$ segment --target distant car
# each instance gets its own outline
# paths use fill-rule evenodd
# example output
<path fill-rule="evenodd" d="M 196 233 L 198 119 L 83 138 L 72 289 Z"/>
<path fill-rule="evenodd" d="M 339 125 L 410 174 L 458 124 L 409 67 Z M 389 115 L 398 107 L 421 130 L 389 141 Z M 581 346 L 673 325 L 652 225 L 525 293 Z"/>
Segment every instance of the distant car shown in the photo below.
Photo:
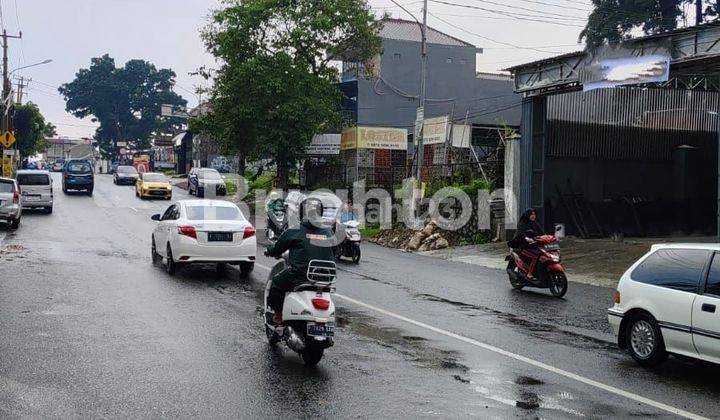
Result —
<path fill-rule="evenodd" d="M 172 196 L 172 186 L 168 178 L 163 173 L 148 172 L 146 173 L 141 173 L 136 184 L 136 196 L 143 198 L 163 198 L 170 200 Z"/>
<path fill-rule="evenodd" d="M 18 229 L 22 214 L 22 200 L 17 182 L 13 179 L 7 178 L 0 178 L 0 220 L 8 223 L 11 229 Z"/>
<path fill-rule="evenodd" d="M 208 168 L 192 168 L 188 176 L 188 193 L 199 197 L 205 197 L 206 192 L 212 191 L 214 195 L 210 195 L 211 199 L 214 196 L 225 196 L 227 191 L 225 181 L 216 169 Z"/>
<path fill-rule="evenodd" d="M 23 208 L 41 208 L 52 214 L 53 208 L 53 184 L 51 175 L 48 171 L 42 170 L 19 170 L 16 177 L 16 181 L 21 192 Z"/>
<path fill-rule="evenodd" d="M 63 170 L 64 162 L 65 161 L 56 161 L 52 164 L 51 169 L 54 172 L 60 172 Z"/>
<path fill-rule="evenodd" d="M 91 162 L 87 160 L 70 160 L 65 163 L 63 168 L 62 187 L 64 193 L 68 193 L 70 190 L 83 191 L 89 195 L 93 195 L 94 185 L 94 179 L 93 166 Z"/>
<path fill-rule="evenodd" d="M 115 185 L 128 184 L 135 184 L 138 179 L 139 175 L 137 170 L 132 166 L 118 166 L 114 174 L 113 179 Z"/>
<path fill-rule="evenodd" d="M 173 274 L 181 265 L 195 263 L 239 264 L 241 275 L 246 276 L 254 269 L 256 246 L 255 229 L 234 203 L 220 200 L 181 200 L 169 207 L 162 215 L 158 214 L 153 215 L 152 219 L 158 222 L 152 234 L 151 240 L 152 246 L 151 253 L 154 264 L 166 259 L 166 268 L 169 274 Z"/>
<path fill-rule="evenodd" d="M 608 319 L 620 347 L 627 350 L 640 365 L 648 367 L 660 365 L 670 353 L 720 364 L 720 244 L 665 244 L 652 246 L 650 251 L 629 268 L 620 279 L 614 298 L 615 305 L 608 310 Z"/>

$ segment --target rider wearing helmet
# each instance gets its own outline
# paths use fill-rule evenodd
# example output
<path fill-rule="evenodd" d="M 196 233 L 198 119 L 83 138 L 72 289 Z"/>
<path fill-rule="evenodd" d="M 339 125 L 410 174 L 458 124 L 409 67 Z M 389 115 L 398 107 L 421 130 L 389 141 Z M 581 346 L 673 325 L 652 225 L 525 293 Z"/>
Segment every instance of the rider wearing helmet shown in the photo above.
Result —
<path fill-rule="evenodd" d="M 306 274 L 309 262 L 313 260 L 333 261 L 334 257 L 332 248 L 333 244 L 333 234 L 330 229 L 322 225 L 323 205 L 320 200 L 313 198 L 308 198 L 301 203 L 299 209 L 299 217 L 301 222 L 298 227 L 285 230 L 279 237 L 275 243 L 269 246 L 265 254 L 272 257 L 279 258 L 284 252 L 289 250 L 288 268 L 273 277 L 267 304 L 274 312 L 273 321 L 277 324 L 282 323 L 282 309 L 286 292 L 292 291 L 296 286 L 306 281 Z"/>

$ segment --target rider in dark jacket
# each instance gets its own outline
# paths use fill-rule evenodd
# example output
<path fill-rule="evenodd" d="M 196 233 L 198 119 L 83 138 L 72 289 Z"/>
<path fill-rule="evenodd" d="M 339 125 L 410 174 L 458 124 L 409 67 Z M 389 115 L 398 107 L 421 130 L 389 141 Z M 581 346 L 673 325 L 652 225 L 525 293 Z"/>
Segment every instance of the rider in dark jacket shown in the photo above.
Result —
<path fill-rule="evenodd" d="M 528 278 L 533 278 L 534 270 L 537 261 L 540 254 L 536 247 L 530 246 L 533 238 L 544 234 L 543 229 L 537 221 L 537 215 L 535 210 L 531 208 L 525 211 L 519 220 L 515 236 L 508 244 L 512 249 L 521 249 L 519 256 L 527 266 L 527 274 Z"/>
<path fill-rule="evenodd" d="M 306 199 L 300 206 L 300 217 L 301 223 L 298 227 L 285 230 L 274 244 L 270 245 L 265 254 L 277 258 L 281 257 L 284 252 L 289 250 L 288 268 L 273 277 L 267 303 L 274 312 L 273 321 L 278 324 L 282 323 L 282 309 L 286 292 L 292 291 L 296 286 L 306 281 L 307 269 L 310 261 L 315 260 L 334 261 L 333 249 L 334 239 L 332 231 L 322 225 L 323 206 L 319 199 Z"/>

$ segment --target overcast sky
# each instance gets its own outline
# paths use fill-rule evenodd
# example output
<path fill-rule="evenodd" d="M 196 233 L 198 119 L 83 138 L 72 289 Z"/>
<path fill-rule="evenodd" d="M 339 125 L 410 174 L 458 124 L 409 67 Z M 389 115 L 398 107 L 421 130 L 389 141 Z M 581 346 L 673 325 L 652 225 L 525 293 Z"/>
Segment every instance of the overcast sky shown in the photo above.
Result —
<path fill-rule="evenodd" d="M 218 0 L 0 0 L 2 7 L 2 25 L 11 34 L 23 31 L 23 40 L 10 40 L 10 69 L 50 59 L 52 63 L 18 71 L 13 74 L 32 78 L 23 100 L 36 102 L 47 119 L 57 125 L 59 134 L 72 137 L 91 137 L 95 130 L 90 119 L 78 120 L 64 111 L 64 99 L 57 94 L 57 86 L 72 80 L 77 69 L 89 66 L 91 58 L 108 52 L 120 66 L 132 58 L 146 59 L 159 67 L 173 69 L 177 74 L 177 93 L 186 98 L 192 107 L 198 100 L 190 91 L 204 80 L 188 74 L 203 65 L 213 66 L 214 62 L 199 39 L 199 31 L 206 23 L 210 10 L 218 6 Z M 478 57 L 478 71 L 497 71 L 513 65 L 579 49 L 576 40 L 590 8 L 590 0 L 445 0 L 431 1 L 428 8 L 430 15 L 428 21 L 430 26 L 483 48 L 485 52 Z M 412 19 L 389 0 L 370 0 L 378 15 L 385 11 L 395 17 Z M 397 0 L 420 19 L 421 1 Z M 487 10 L 451 6 L 441 2 L 462 4 Z M 507 15 L 507 12 L 529 20 L 519 20 Z"/>

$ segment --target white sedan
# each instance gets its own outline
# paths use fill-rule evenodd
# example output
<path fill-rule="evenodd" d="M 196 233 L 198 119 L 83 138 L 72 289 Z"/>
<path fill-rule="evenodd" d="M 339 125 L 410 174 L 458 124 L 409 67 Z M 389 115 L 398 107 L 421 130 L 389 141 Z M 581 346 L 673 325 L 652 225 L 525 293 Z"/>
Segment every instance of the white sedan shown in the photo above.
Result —
<path fill-rule="evenodd" d="M 154 214 L 151 219 L 158 222 L 152 234 L 152 259 L 155 264 L 165 259 L 168 274 L 174 274 L 180 266 L 192 263 L 209 263 L 238 265 L 242 276 L 247 276 L 254 268 L 256 249 L 255 229 L 236 205 L 230 202 L 217 200 L 181 200 L 169 207 L 162 215 Z"/>

